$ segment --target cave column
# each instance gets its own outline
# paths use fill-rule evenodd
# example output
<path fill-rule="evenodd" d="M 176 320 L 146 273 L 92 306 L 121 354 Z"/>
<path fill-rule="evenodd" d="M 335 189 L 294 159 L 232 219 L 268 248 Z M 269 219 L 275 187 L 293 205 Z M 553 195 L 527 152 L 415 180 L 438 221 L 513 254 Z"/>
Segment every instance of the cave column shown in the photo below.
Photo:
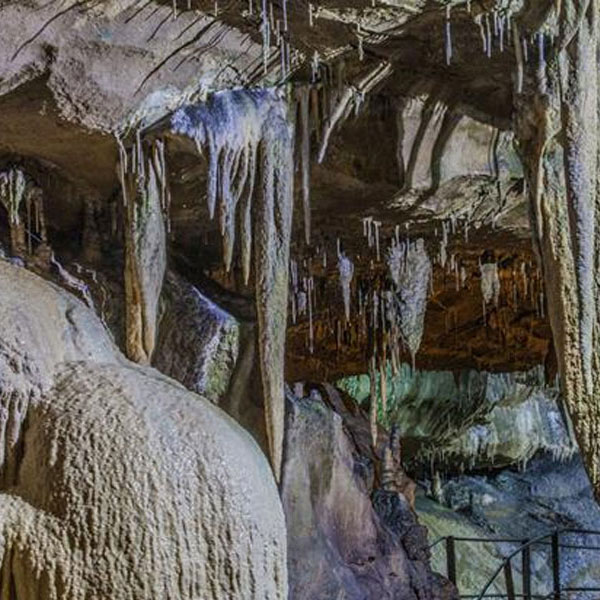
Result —
<path fill-rule="evenodd" d="M 548 309 L 561 377 L 563 399 L 570 415 L 586 468 L 597 498 L 600 498 L 600 247 L 598 220 L 600 216 L 598 118 L 598 10 L 596 1 L 580 2 L 564 0 L 561 6 L 560 23 L 561 30 L 555 45 L 555 58 L 539 71 L 535 91 L 518 99 L 515 128 L 528 180 L 534 241 L 541 260 L 548 303 Z"/>

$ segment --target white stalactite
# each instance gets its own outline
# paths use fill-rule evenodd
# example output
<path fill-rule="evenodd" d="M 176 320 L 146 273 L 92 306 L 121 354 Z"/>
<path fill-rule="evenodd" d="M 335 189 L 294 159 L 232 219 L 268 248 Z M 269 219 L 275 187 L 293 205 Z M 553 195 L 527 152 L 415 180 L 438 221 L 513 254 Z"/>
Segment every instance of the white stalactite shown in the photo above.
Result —
<path fill-rule="evenodd" d="M 244 277 L 248 280 L 251 248 L 253 244 L 256 305 L 258 321 L 259 359 L 265 406 L 266 425 L 271 461 L 276 478 L 280 478 L 284 427 L 284 363 L 288 297 L 289 255 L 293 206 L 293 126 L 285 96 L 279 89 L 232 90 L 215 93 L 204 103 L 183 107 L 174 114 L 171 121 L 172 131 L 194 139 L 198 147 L 209 149 L 208 197 L 213 209 L 219 196 L 222 215 L 234 240 L 236 206 L 241 202 L 242 241 L 241 248 Z M 260 159 L 261 194 L 254 199 L 254 182 Z M 263 4 L 263 27 L 268 28 L 266 0 Z M 257 201 L 252 211 L 252 200 Z"/>
<path fill-rule="evenodd" d="M 345 315 L 346 321 L 349 321 L 350 317 L 350 308 L 351 284 L 354 273 L 354 266 L 351 260 L 342 253 L 339 255 L 338 262 L 338 269 L 343 298 Z"/>
<path fill-rule="evenodd" d="M 481 281 L 481 289 L 483 301 L 483 308 L 484 320 L 486 317 L 486 307 L 493 301 L 494 305 L 498 306 L 500 291 L 500 283 L 497 263 L 485 263 L 480 265 Z"/>
<path fill-rule="evenodd" d="M 387 263 L 390 275 L 394 285 L 398 308 L 397 312 L 400 323 L 400 332 L 404 343 L 408 349 L 414 366 L 415 358 L 421 343 L 424 327 L 429 285 L 432 273 L 431 262 L 427 253 L 423 239 L 419 239 L 414 242 L 408 241 L 392 247 L 388 253 Z"/>
<path fill-rule="evenodd" d="M 298 89 L 299 97 L 300 129 L 300 136 L 301 146 L 300 150 L 301 168 L 302 190 L 303 208 L 306 244 L 310 244 L 311 233 L 310 212 L 310 133 L 309 110 L 309 97 L 310 89 L 307 85 Z"/>
<path fill-rule="evenodd" d="M 445 51 L 446 65 L 450 66 L 453 53 L 452 39 L 451 22 L 451 6 L 449 3 L 446 7 L 445 30 Z"/>

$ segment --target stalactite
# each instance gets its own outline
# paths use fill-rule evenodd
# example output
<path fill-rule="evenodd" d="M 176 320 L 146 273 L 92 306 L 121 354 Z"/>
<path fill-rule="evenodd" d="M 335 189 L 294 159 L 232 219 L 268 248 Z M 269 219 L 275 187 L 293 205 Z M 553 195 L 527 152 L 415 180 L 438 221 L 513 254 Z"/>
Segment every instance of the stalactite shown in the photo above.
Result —
<path fill-rule="evenodd" d="M 307 305 L 308 307 L 307 292 L 304 290 L 300 290 L 298 293 L 298 314 L 301 316 L 307 314 Z M 305 281 L 305 288 L 307 287 L 306 280 Z"/>
<path fill-rule="evenodd" d="M 312 355 L 314 352 L 314 335 L 313 300 L 314 284 L 314 280 L 312 276 L 307 278 L 306 292 L 308 299 L 309 332 L 309 351 Z"/>
<path fill-rule="evenodd" d="M 373 224 L 375 236 L 376 258 L 379 263 L 380 260 L 380 228 L 382 224 L 381 222 L 377 221 L 372 221 Z"/>
<path fill-rule="evenodd" d="M 483 15 L 479 14 L 475 19 L 475 23 L 478 25 L 482 42 L 482 49 L 483 53 L 487 55 L 487 37 L 485 28 L 483 20 Z"/>
<path fill-rule="evenodd" d="M 21 255 L 25 253 L 26 246 L 25 237 L 25 228 L 19 213 L 21 207 L 29 192 L 29 185 L 24 172 L 20 168 L 14 167 L 0 173 L 0 201 L 7 210 L 11 241 L 11 251 L 13 255 Z"/>
<path fill-rule="evenodd" d="M 446 7 L 446 16 L 444 25 L 445 39 L 445 53 L 446 65 L 450 66 L 453 53 L 452 41 L 451 22 L 451 6 L 449 3 Z"/>
<path fill-rule="evenodd" d="M 280 478 L 284 424 L 284 363 L 288 297 L 289 255 L 293 202 L 293 126 L 286 99 L 278 89 L 234 90 L 215 93 L 204 103 L 184 107 L 175 112 L 171 120 L 172 131 L 192 138 L 200 148 L 209 147 L 208 197 L 210 207 L 215 205 L 218 191 L 222 209 L 233 222 L 237 201 L 242 199 L 242 262 L 249 265 L 250 240 L 253 240 L 256 306 L 258 319 L 259 361 L 265 405 L 265 417 L 271 460 L 276 479 Z M 254 197 L 254 179 L 260 156 L 261 192 Z M 263 1 L 263 23 L 268 25 L 266 5 Z M 250 214 L 254 214 L 254 221 L 250 221 Z"/>
<path fill-rule="evenodd" d="M 547 86 L 546 79 L 546 62 L 545 39 L 545 34 L 542 32 L 538 32 L 537 36 L 538 48 L 538 79 L 541 93 L 545 93 Z"/>
<path fill-rule="evenodd" d="M 306 244 L 310 244 L 310 151 L 309 104 L 309 97 L 310 89 L 307 85 L 298 89 L 299 97 L 300 127 L 301 137 L 301 167 L 303 210 L 304 216 L 305 238 Z"/>
<path fill-rule="evenodd" d="M 520 36 L 517 23 L 514 21 L 512 22 L 513 34 L 514 48 L 517 65 L 516 82 L 516 88 L 517 94 L 521 94 L 523 92 L 524 76 L 524 59 L 522 46 L 520 40 Z"/>
<path fill-rule="evenodd" d="M 122 192 L 124 203 L 125 268 L 124 274 L 126 305 L 125 317 L 126 325 L 125 345 L 128 357 L 133 361 L 145 364 L 150 362 L 156 342 L 156 331 L 159 300 L 166 268 L 166 235 L 162 209 L 163 203 L 163 184 L 161 180 L 161 166 L 153 147 L 150 153 L 146 154 L 141 140 L 138 135 L 129 157 L 127 152 L 121 154 L 120 172 L 122 176 Z"/>
<path fill-rule="evenodd" d="M 339 253 L 338 260 L 338 268 L 341 288 L 343 297 L 345 317 L 346 321 L 349 321 L 350 317 L 350 306 L 351 284 L 354 273 L 354 265 L 350 259 L 342 253 Z"/>
<path fill-rule="evenodd" d="M 294 259 L 290 259 L 290 265 L 291 293 L 292 323 L 296 325 L 297 319 L 297 297 L 299 292 L 298 287 L 298 278 L 297 263 Z"/>
<path fill-rule="evenodd" d="M 378 403 L 377 399 L 376 374 L 376 359 L 374 355 L 369 359 L 370 400 L 370 409 L 369 413 L 371 438 L 373 447 L 377 447 L 378 430 L 377 415 L 377 411 Z"/>
<path fill-rule="evenodd" d="M 385 418 L 387 408 L 387 383 L 386 362 L 385 357 L 380 361 L 379 366 L 380 392 L 381 398 L 382 411 Z"/>
<path fill-rule="evenodd" d="M 500 290 L 500 283 L 497 263 L 486 263 L 480 265 L 481 281 L 481 286 L 484 320 L 486 319 L 486 306 L 493 301 L 496 306 L 498 306 Z"/>
<path fill-rule="evenodd" d="M 402 338 L 410 353 L 414 369 L 416 354 L 420 346 L 423 333 L 429 283 L 432 273 L 431 263 L 423 239 L 419 239 L 414 242 L 409 241 L 392 247 L 388 253 L 387 262 L 390 275 L 394 285 L 397 301 L 397 313 L 400 323 L 400 331 Z"/>
<path fill-rule="evenodd" d="M 269 19 L 269 14 L 267 0 L 262 0 L 261 19 L 261 33 L 262 39 L 263 61 L 263 71 L 265 75 L 267 74 L 270 51 L 270 46 L 271 42 L 270 38 L 271 34 L 271 27 Z"/>
<path fill-rule="evenodd" d="M 367 238 L 367 244 L 370 249 L 373 244 L 373 236 L 372 232 L 373 218 L 371 217 L 367 217 L 362 219 L 363 227 L 363 236 Z"/>
<path fill-rule="evenodd" d="M 343 121 L 347 118 L 351 111 L 353 104 L 356 109 L 363 97 L 391 74 L 392 70 L 391 63 L 384 61 L 379 63 L 354 85 L 347 85 L 341 95 L 335 107 L 330 112 L 325 124 L 320 148 L 317 159 L 318 163 L 322 163 L 325 157 L 330 137 L 338 122 Z"/>
<path fill-rule="evenodd" d="M 440 265 L 444 270 L 447 260 L 448 233 L 448 226 L 446 220 L 442 224 L 442 238 L 440 242 L 439 255 L 439 259 Z"/>

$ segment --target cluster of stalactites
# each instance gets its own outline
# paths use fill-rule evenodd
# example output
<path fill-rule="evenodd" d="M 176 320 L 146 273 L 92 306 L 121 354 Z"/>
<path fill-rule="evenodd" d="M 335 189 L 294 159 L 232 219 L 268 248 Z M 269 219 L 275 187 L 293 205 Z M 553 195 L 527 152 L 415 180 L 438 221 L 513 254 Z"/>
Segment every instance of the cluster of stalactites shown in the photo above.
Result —
<path fill-rule="evenodd" d="M 337 126 L 345 121 L 351 113 L 357 114 L 364 102 L 366 95 L 374 89 L 392 73 L 392 65 L 386 61 L 380 61 L 355 82 L 351 83 L 344 82 L 340 77 L 336 85 L 324 86 L 323 92 L 327 109 L 323 116 L 323 128 L 321 136 L 321 142 L 317 158 L 318 162 L 322 163 L 325 157 L 331 135 Z"/>
<path fill-rule="evenodd" d="M 121 185 L 123 203 L 126 208 L 138 196 L 145 197 L 150 193 L 156 193 L 160 198 L 168 230 L 170 226 L 169 213 L 171 199 L 168 179 L 165 141 L 158 138 L 150 142 L 143 140 L 140 132 L 138 131 L 135 138 L 135 142 L 127 149 L 119 135 L 116 139 L 119 151 L 119 174 Z"/>
<path fill-rule="evenodd" d="M 525 73 L 525 66 L 529 61 L 529 56 L 533 53 L 537 53 L 537 62 L 540 73 L 545 70 L 546 58 L 548 54 L 548 34 L 543 31 L 536 32 L 533 36 L 525 35 L 520 31 L 517 20 L 513 18 L 513 12 L 509 6 L 502 9 L 479 13 L 474 18 L 474 23 L 479 29 L 482 45 L 482 50 L 486 57 L 491 58 L 495 49 L 502 54 L 509 45 L 513 45 L 516 62 L 515 86 L 517 93 L 522 93 L 523 89 Z M 454 55 L 452 35 L 452 5 L 448 3 L 445 10 L 444 27 L 444 48 L 446 65 L 450 65 Z M 467 0 L 465 8 L 468 14 L 472 14 L 471 0 Z"/>
<path fill-rule="evenodd" d="M 424 240 L 419 240 L 394 243 L 388 252 L 387 262 L 390 276 L 394 284 L 395 304 L 400 326 L 400 332 L 403 341 L 409 351 L 414 365 L 415 356 L 420 346 L 423 334 L 429 287 L 432 273 L 431 261 L 426 250 Z"/>
<path fill-rule="evenodd" d="M 240 214 L 241 252 L 244 281 L 248 282 L 250 273 L 252 238 L 252 215 L 251 210 L 259 159 L 258 154 L 262 154 L 262 189 L 268 202 L 277 184 L 287 185 L 292 167 L 289 150 L 292 136 L 288 119 L 287 103 L 280 92 L 274 89 L 258 89 L 254 90 L 231 90 L 215 93 L 204 103 L 183 107 L 174 113 L 171 123 L 172 131 L 195 140 L 199 153 L 208 152 L 208 180 L 207 199 L 210 218 L 214 217 L 218 207 L 225 267 L 229 271 L 231 267 L 236 233 L 236 214 Z"/>
<path fill-rule="evenodd" d="M 169 228 L 170 191 L 168 181 L 164 141 L 160 139 L 144 140 L 138 130 L 133 144 L 127 149 L 118 136 L 117 141 L 119 149 L 119 172 L 122 190 L 125 251 L 125 262 L 124 275 L 126 306 L 125 317 L 125 343 L 127 354 L 130 359 L 143 364 L 151 361 L 156 341 L 158 307 L 166 266 L 166 232 Z"/>
<path fill-rule="evenodd" d="M 30 255 L 33 251 L 33 242 L 43 245 L 47 242 L 42 190 L 29 178 L 20 167 L 11 167 L 0 173 L 0 201 L 7 211 L 8 220 L 10 231 L 12 252 L 16 255 L 20 255 L 27 251 Z M 20 213 L 25 206 L 26 219 L 24 223 Z"/>
<path fill-rule="evenodd" d="M 248 283 L 252 256 L 254 268 L 260 367 L 264 395 L 266 427 L 271 459 L 276 478 L 280 476 L 282 455 L 284 406 L 284 363 L 289 277 L 289 262 L 293 201 L 293 170 L 294 129 L 289 114 L 288 102 L 283 90 L 271 89 L 239 90 L 216 92 L 203 103 L 181 107 L 171 118 L 171 131 L 194 140 L 200 153 L 208 151 L 208 171 L 207 194 L 209 214 L 214 217 L 218 205 L 225 263 L 229 271 L 232 263 L 237 222 L 241 233 L 241 260 L 244 279 Z M 261 175 L 259 189 L 254 192 L 257 172 Z"/>
<path fill-rule="evenodd" d="M 0 200 L 7 210 L 9 221 L 11 225 L 20 225 L 20 220 L 19 211 L 22 203 L 25 198 L 28 191 L 28 182 L 25 173 L 19 168 L 13 167 L 0 173 Z"/>

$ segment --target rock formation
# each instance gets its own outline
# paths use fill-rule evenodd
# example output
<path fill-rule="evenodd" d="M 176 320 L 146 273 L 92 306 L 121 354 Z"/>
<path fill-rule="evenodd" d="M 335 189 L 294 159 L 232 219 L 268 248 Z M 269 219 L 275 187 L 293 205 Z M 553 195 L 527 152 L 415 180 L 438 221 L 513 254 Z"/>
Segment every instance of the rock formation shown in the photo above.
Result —
<path fill-rule="evenodd" d="M 114 346 L 100 321 L 78 300 L 21 268 L 0 261 L 3 294 L 0 302 L 2 385 L 0 535 L 2 596 L 8 598 L 83 598 L 99 594 L 106 597 L 151 598 L 159 591 L 166 598 L 285 598 L 287 594 L 285 526 L 278 494 L 266 460 L 251 437 L 218 409 L 155 371 L 128 362 Z"/>
<path fill-rule="evenodd" d="M 412 509 L 425 501 L 433 530 L 463 504 L 473 513 L 464 528 L 478 527 L 485 503 L 476 496 L 484 487 L 500 503 L 503 477 L 520 467 L 531 477 L 560 476 L 566 463 L 580 480 L 582 464 L 600 498 L 599 330 L 597 232 L 600 161 L 599 10 L 596 0 L 411 0 L 396 2 L 133 0 L 42 2 L 0 1 L 0 483 L 0 597 L 21 599 L 111 597 L 287 598 L 442 598 L 456 593 L 431 571 L 425 532 Z M 514 489 L 510 493 L 541 510 L 533 496 Z M 487 529 L 507 525 L 486 514 Z M 474 501 L 458 501 L 466 488 Z"/>

